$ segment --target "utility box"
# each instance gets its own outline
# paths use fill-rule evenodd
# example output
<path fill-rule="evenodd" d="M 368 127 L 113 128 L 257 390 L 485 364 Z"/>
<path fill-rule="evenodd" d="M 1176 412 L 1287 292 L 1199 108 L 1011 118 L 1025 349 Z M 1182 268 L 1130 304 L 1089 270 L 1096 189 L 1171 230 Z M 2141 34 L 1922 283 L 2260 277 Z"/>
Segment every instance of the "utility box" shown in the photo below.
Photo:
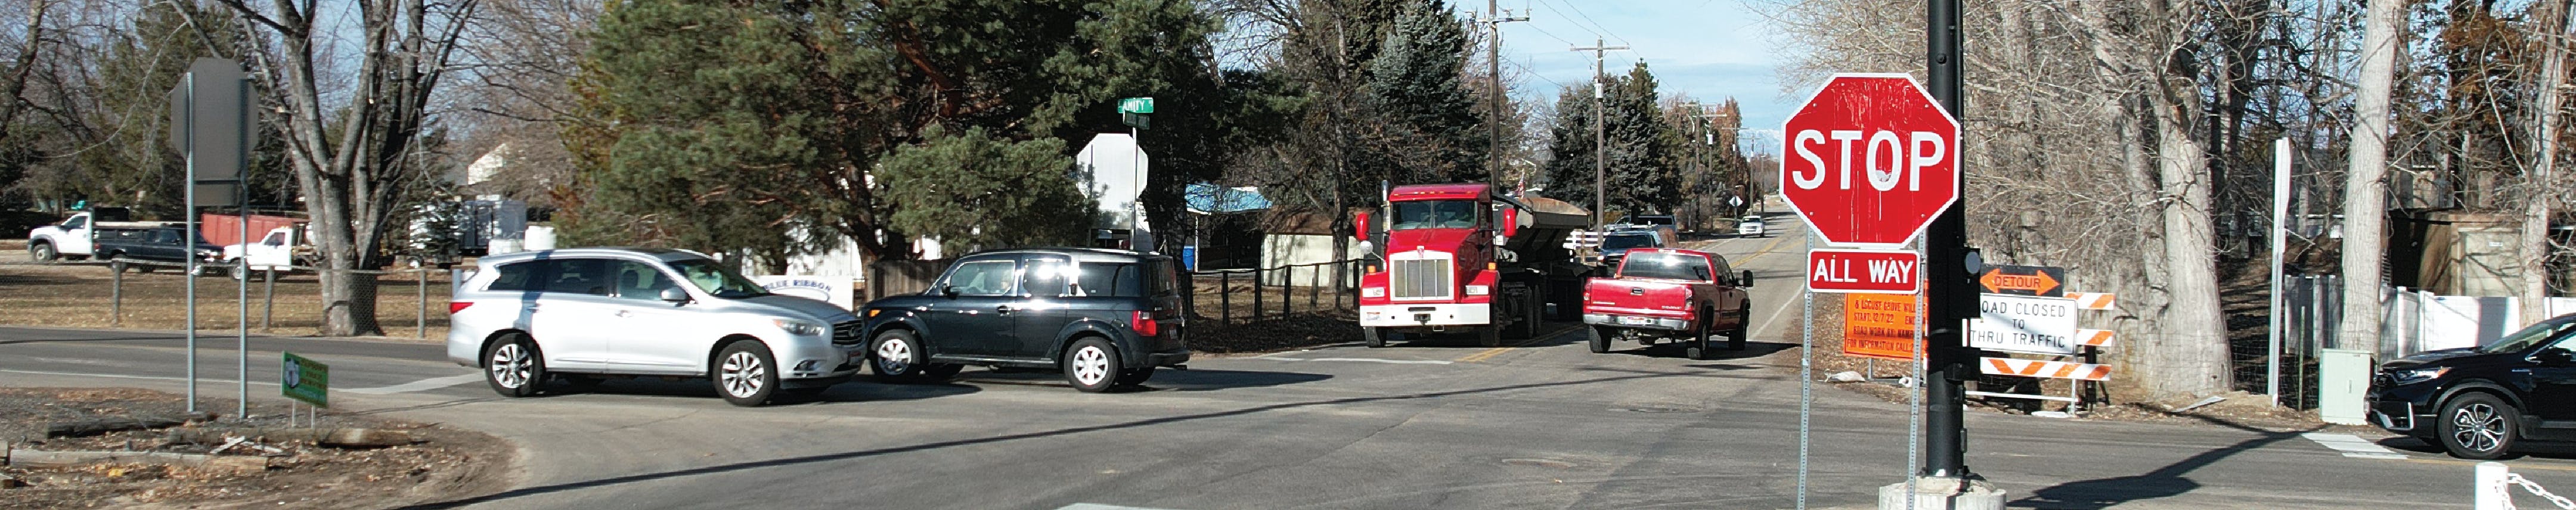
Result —
<path fill-rule="evenodd" d="M 2321 418 L 2328 423 L 2346 425 L 2368 425 L 2365 399 L 2373 372 L 2372 351 L 2356 349 L 2321 349 L 2319 364 L 2319 397 L 2318 410 Z"/>

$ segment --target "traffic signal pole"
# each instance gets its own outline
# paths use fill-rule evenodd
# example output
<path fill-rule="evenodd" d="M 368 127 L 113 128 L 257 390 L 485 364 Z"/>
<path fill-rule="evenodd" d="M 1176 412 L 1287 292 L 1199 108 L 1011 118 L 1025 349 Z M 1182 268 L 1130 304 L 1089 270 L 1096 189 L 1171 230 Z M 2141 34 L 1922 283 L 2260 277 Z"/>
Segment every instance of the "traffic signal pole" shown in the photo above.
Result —
<path fill-rule="evenodd" d="M 1965 463 L 1963 418 L 1964 382 L 1974 376 L 1972 365 L 1978 354 L 1965 346 L 1964 322 L 1975 315 L 1979 298 L 1972 275 L 1975 269 L 1966 267 L 1966 238 L 1964 226 L 1964 178 L 1956 179 L 1962 200 L 1938 215 L 1926 230 L 1926 289 L 1925 346 L 1929 374 L 1926 378 L 1924 463 L 1919 472 L 1928 477 L 1974 479 Z M 1960 5 L 1958 0 L 1928 0 L 1927 5 L 1927 90 L 1953 118 L 1964 119 L 1961 71 Z"/>

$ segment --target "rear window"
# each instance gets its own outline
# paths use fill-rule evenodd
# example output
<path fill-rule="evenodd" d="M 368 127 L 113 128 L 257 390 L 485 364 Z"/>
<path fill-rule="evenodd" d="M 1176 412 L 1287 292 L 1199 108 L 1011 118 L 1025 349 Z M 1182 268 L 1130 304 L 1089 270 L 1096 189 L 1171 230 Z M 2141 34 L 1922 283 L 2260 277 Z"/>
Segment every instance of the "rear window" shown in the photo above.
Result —
<path fill-rule="evenodd" d="M 486 289 L 492 291 L 526 291 L 541 290 L 531 286 L 531 282 L 535 281 L 540 263 L 533 261 L 503 265 L 495 269 L 496 275 L 493 281 Z"/>
<path fill-rule="evenodd" d="M 1711 271 L 1706 258 L 1694 255 L 1654 252 L 1656 253 L 1633 253 L 1627 257 L 1620 269 L 1620 276 L 1625 277 L 1704 281 L 1711 280 Z"/>
<path fill-rule="evenodd" d="M 1080 264 L 1078 284 L 1083 295 L 1097 297 L 1148 297 L 1178 294 L 1176 264 L 1170 259 L 1157 259 L 1141 263 L 1123 263 L 1087 262 Z"/>

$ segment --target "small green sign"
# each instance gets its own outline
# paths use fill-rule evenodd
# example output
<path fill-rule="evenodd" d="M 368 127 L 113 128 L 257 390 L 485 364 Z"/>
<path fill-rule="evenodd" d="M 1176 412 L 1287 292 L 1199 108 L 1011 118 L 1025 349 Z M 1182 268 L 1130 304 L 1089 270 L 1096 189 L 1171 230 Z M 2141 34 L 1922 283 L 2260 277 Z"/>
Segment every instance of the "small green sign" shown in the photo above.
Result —
<path fill-rule="evenodd" d="M 284 396 L 318 407 L 327 408 L 328 366 L 290 353 L 284 353 L 284 360 L 281 385 L 281 389 Z"/>
<path fill-rule="evenodd" d="M 1154 113 L 1154 100 L 1150 97 L 1139 97 L 1135 98 L 1124 98 L 1119 101 L 1118 108 L 1120 113 L 1143 114 L 1149 114 Z"/>

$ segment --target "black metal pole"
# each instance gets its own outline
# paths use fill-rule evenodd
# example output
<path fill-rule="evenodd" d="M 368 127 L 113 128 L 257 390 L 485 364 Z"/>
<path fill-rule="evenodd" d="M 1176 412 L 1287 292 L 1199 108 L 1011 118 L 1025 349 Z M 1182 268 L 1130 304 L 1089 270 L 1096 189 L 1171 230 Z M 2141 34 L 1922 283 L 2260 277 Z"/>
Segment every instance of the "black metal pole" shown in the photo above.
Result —
<path fill-rule="evenodd" d="M 1926 291 L 1925 346 L 1927 359 L 1924 460 L 1921 472 L 1924 476 L 1974 478 L 1965 463 L 1963 418 L 1964 382 L 1974 376 L 1971 366 L 1978 354 L 1965 346 L 1963 325 L 1975 313 L 1979 297 L 1965 260 L 1964 196 L 1965 168 L 1960 169 L 1962 176 L 1956 180 L 1963 200 L 1937 216 L 1926 231 Z M 1929 93 L 1955 118 L 1963 119 L 1960 40 L 1960 5 L 1958 0 L 1927 0 L 1927 56 Z"/>

